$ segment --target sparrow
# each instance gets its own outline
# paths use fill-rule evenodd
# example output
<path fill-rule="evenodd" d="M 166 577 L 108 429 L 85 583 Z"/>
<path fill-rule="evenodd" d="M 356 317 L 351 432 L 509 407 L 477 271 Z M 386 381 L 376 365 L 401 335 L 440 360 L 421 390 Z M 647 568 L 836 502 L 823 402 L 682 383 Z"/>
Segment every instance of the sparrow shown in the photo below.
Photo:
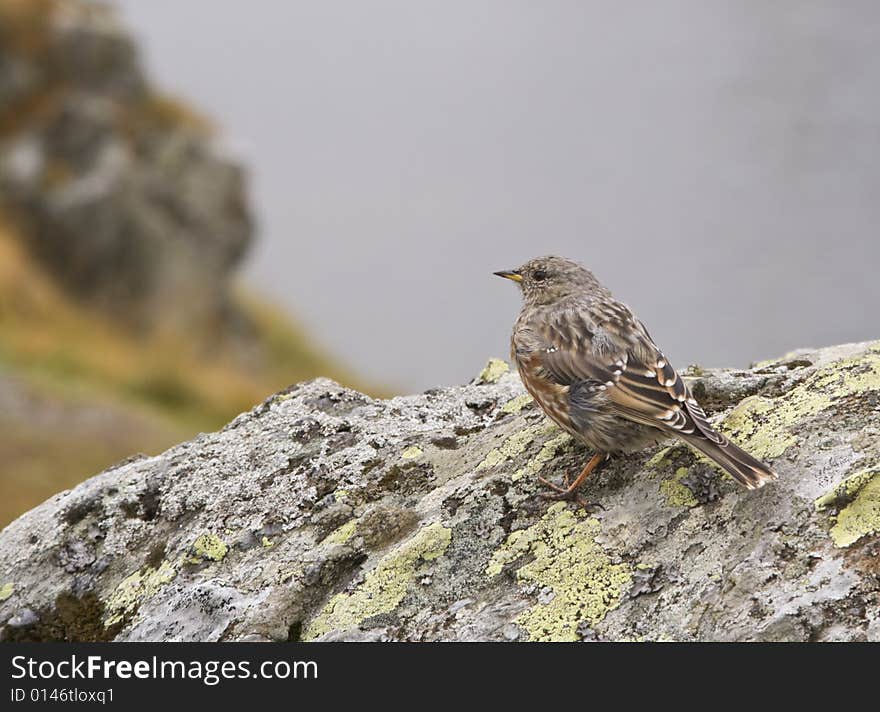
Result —
<path fill-rule="evenodd" d="M 556 255 L 533 259 L 518 268 L 493 273 L 518 283 L 524 300 L 511 337 L 511 355 L 526 389 L 550 419 L 596 452 L 570 484 L 566 475 L 562 488 L 539 476 L 540 482 L 556 491 L 555 497 L 573 499 L 584 481 L 606 457 L 614 453 L 631 453 L 672 436 L 680 439 L 709 457 L 746 488 L 755 489 L 778 477 L 772 470 L 712 428 L 704 411 L 644 326 L 627 305 L 615 299 L 588 268 Z"/>

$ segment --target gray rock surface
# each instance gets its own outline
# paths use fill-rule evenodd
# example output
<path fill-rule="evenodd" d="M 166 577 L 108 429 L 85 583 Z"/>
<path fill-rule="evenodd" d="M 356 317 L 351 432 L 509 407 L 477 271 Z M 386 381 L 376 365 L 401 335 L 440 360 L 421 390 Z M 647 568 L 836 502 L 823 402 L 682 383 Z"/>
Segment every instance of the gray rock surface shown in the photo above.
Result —
<path fill-rule="evenodd" d="M 217 433 L 202 435 L 159 456 L 122 463 L 28 512 L 0 533 L 0 636 L 7 640 L 754 640 L 880 640 L 880 342 L 805 351 L 743 371 L 689 371 L 694 390 L 710 407 L 720 428 L 776 467 L 781 479 L 759 491 L 746 492 L 679 443 L 611 460 L 588 482 L 583 495 L 603 506 L 590 514 L 575 504 L 544 500 L 536 474 L 553 478 L 578 468 L 589 454 L 549 424 L 502 362 L 494 362 L 470 385 L 381 402 L 321 379 L 279 393 Z"/>
<path fill-rule="evenodd" d="M 135 44 L 109 8 L 76 0 L 24 3 L 1 0 L 0 5 L 0 192 L 3 211 L 20 221 L 25 242 L 70 293 L 136 325 L 169 327 L 174 319 L 180 327 L 216 328 L 229 322 L 229 277 L 253 238 L 241 167 L 225 156 L 206 126 L 183 105 L 157 94 L 143 74 Z"/>

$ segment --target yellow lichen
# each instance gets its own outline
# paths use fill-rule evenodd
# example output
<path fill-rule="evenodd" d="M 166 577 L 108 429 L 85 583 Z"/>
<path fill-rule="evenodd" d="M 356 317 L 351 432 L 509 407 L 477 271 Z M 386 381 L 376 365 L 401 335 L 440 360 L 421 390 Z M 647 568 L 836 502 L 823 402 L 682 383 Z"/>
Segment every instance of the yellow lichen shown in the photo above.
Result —
<path fill-rule="evenodd" d="M 814 504 L 816 512 L 821 512 L 826 510 L 830 507 L 840 503 L 846 504 L 850 503 L 863 486 L 869 482 L 878 472 L 874 470 L 867 470 L 848 477 L 836 486 L 829 492 L 815 500 Z"/>
<path fill-rule="evenodd" d="M 660 491 L 664 496 L 668 505 L 675 507 L 697 507 L 699 503 L 692 491 L 680 481 L 688 475 L 688 468 L 682 467 L 678 469 L 673 477 L 660 483 Z"/>
<path fill-rule="evenodd" d="M 797 436 L 790 430 L 793 426 L 819 413 L 833 405 L 839 398 L 880 390 L 880 356 L 875 349 L 869 349 L 865 354 L 851 359 L 840 360 L 818 370 L 793 389 L 776 398 L 753 396 L 742 401 L 723 421 L 721 429 L 758 458 L 773 459 L 780 456 L 791 446 L 798 442 Z"/>
<path fill-rule="evenodd" d="M 409 459 L 415 459 L 421 457 L 423 453 L 422 449 L 417 446 L 410 446 L 403 450 L 401 454 L 402 459 L 408 460 Z"/>
<path fill-rule="evenodd" d="M 344 544 L 353 536 L 356 530 L 357 520 L 353 519 L 342 525 L 332 532 L 324 539 L 324 543 L 333 544 Z"/>
<path fill-rule="evenodd" d="M 13 595 L 14 591 L 14 585 L 12 582 L 8 582 L 0 586 L 0 602 L 5 601 Z"/>
<path fill-rule="evenodd" d="M 553 460 L 558 454 L 566 449 L 572 443 L 572 438 L 568 433 L 562 432 L 555 437 L 547 441 L 542 447 L 538 454 L 523 467 L 518 470 L 512 475 L 511 479 L 515 481 L 527 476 L 534 476 L 539 472 L 545 464 Z"/>
<path fill-rule="evenodd" d="M 836 546 L 843 548 L 851 545 L 866 535 L 880 532 L 880 469 L 871 469 L 849 477 L 827 494 L 815 501 L 817 511 L 822 511 L 839 502 L 847 502 L 846 506 L 837 514 L 835 524 L 831 527 L 830 534 Z"/>
<path fill-rule="evenodd" d="M 538 434 L 543 426 L 531 426 L 519 431 L 509 437 L 498 447 L 491 450 L 475 470 L 480 471 L 492 468 L 524 452 L 528 446 L 535 438 Z"/>
<path fill-rule="evenodd" d="M 344 592 L 333 597 L 307 628 L 304 634 L 304 639 L 314 639 L 330 631 L 350 628 L 373 616 L 393 611 L 405 597 L 410 583 L 422 563 L 439 557 L 445 552 L 451 541 L 451 530 L 437 522 L 419 530 L 415 535 L 382 558 L 373 570 L 367 573 L 363 583 L 350 593 Z"/>
<path fill-rule="evenodd" d="M 123 579 L 110 596 L 106 605 L 108 616 L 105 621 L 105 626 L 110 626 L 120 622 L 129 614 L 134 612 L 141 604 L 145 600 L 154 595 L 163 586 L 174 578 L 176 574 L 176 568 L 167 561 L 163 561 L 158 568 L 147 566 Z"/>
<path fill-rule="evenodd" d="M 192 545 L 192 550 L 197 560 L 204 560 L 221 561 L 226 555 L 228 551 L 228 546 L 217 535 L 206 533 L 199 536 Z"/>
<path fill-rule="evenodd" d="M 582 621 L 592 626 L 604 619 L 607 613 L 617 607 L 623 594 L 632 583 L 631 571 L 626 564 L 614 564 L 595 539 L 601 524 L 594 518 L 580 519 L 561 502 L 552 506 L 541 520 L 531 527 L 513 532 L 502 547 L 494 553 L 485 571 L 490 577 L 499 574 L 504 566 L 529 555 L 533 559 L 516 570 L 519 582 L 534 584 L 548 590 L 552 598 L 546 603 L 537 603 L 518 616 L 516 620 L 533 641 L 577 641 L 577 627 Z"/>
<path fill-rule="evenodd" d="M 530 404 L 533 400 L 532 396 L 527 393 L 516 397 L 506 402 L 501 408 L 501 412 L 509 414 L 519 414 L 523 408 Z"/>
<path fill-rule="evenodd" d="M 274 542 L 268 537 L 266 536 L 262 536 L 261 541 L 262 546 L 265 548 L 270 548 L 274 546 Z"/>
<path fill-rule="evenodd" d="M 477 382 L 485 384 L 493 383 L 497 382 L 500 378 L 510 370 L 507 362 L 496 358 L 491 358 L 477 377 Z"/>
<path fill-rule="evenodd" d="M 773 459 L 783 454 L 788 447 L 797 443 L 797 438 L 786 431 L 785 424 L 778 419 L 774 412 L 778 406 L 777 400 L 758 396 L 752 396 L 743 400 L 724 420 L 721 429 L 759 458 Z M 829 403 L 826 396 L 823 403 Z"/>
<path fill-rule="evenodd" d="M 672 449 L 672 446 L 666 446 L 660 450 L 646 462 L 646 467 L 651 468 L 658 468 Z"/>

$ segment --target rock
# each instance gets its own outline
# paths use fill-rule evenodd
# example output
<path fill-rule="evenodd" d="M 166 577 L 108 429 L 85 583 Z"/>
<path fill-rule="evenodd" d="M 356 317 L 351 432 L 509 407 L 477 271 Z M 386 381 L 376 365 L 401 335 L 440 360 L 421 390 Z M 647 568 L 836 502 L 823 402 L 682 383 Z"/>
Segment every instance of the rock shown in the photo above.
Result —
<path fill-rule="evenodd" d="M 45 502 L 0 532 L 0 636 L 7 640 L 877 640 L 880 587 L 880 443 L 874 434 L 880 424 L 880 341 L 807 351 L 743 371 L 702 371 L 691 379 L 694 389 L 711 395 L 714 422 L 744 446 L 773 465 L 781 479 L 759 491 L 747 492 L 680 443 L 609 460 L 583 490 L 584 497 L 603 506 L 589 514 L 574 503 L 546 501 L 535 475 L 556 478 L 579 467 L 589 453 L 556 430 L 526 397 L 516 375 L 508 372 L 461 387 L 377 401 L 323 379 L 294 386 L 234 420 L 220 432 L 200 436 L 161 455 L 121 464 Z"/>
<path fill-rule="evenodd" d="M 4 212 L 16 217 L 28 247 L 71 294 L 134 326 L 188 329 L 207 334 L 233 326 L 243 329 L 230 305 L 230 277 L 252 241 L 253 225 L 249 214 L 242 169 L 227 157 L 204 124 L 183 106 L 156 93 L 141 70 L 137 47 L 109 8 L 75 0 L 21 2 L 17 0 L 0 0 L 0 188 Z"/>

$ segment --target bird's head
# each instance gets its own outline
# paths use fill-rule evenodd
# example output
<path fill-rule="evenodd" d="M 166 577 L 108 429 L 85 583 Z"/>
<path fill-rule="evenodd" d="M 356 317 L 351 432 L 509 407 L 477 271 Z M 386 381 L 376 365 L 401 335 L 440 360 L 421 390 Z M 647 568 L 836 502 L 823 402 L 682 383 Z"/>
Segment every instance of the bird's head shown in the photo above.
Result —
<path fill-rule="evenodd" d="M 556 256 L 534 258 L 516 269 L 494 272 L 495 275 L 518 282 L 525 301 L 533 304 L 550 304 L 569 296 L 599 286 L 591 272 L 581 265 L 571 260 Z"/>

